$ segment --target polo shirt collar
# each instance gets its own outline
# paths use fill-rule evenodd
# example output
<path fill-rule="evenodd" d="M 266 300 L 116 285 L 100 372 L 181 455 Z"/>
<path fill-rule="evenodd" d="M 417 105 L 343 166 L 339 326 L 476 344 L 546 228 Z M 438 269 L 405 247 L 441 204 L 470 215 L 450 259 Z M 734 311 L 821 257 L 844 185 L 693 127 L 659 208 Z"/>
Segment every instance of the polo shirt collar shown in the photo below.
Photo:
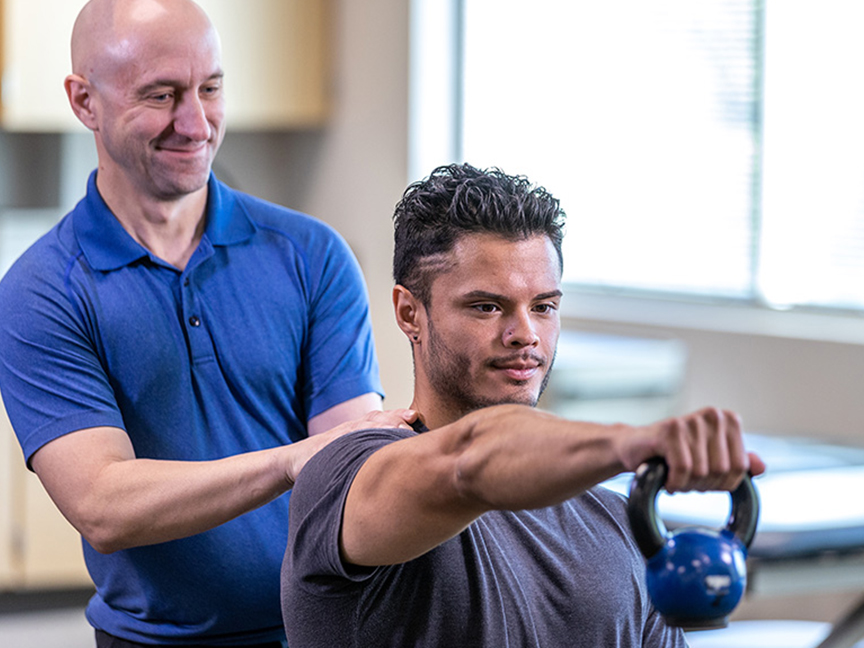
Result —
<path fill-rule="evenodd" d="M 254 234 L 257 228 L 244 208 L 237 199 L 237 193 L 221 182 L 211 173 L 208 184 L 207 225 L 205 231 L 205 235 L 214 246 L 228 246 L 244 242 Z"/>
<path fill-rule="evenodd" d="M 113 214 L 99 193 L 96 184 L 96 171 L 92 171 L 88 181 L 86 195 L 73 211 L 74 230 L 80 246 L 90 266 L 99 271 L 109 271 L 118 269 L 150 255 L 149 251 L 132 238 Z M 213 246 L 226 246 L 243 242 L 254 234 L 256 227 L 230 190 L 211 173 L 208 183 L 208 201 L 206 211 L 207 224 L 204 237 Z"/>

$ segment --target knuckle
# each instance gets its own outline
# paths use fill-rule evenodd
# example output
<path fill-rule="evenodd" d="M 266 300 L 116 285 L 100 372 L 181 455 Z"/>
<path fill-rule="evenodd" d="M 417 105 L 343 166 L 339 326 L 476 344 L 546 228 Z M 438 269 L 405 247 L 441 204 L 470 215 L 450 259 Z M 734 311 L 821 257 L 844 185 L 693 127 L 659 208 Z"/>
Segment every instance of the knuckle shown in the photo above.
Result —
<path fill-rule="evenodd" d="M 720 425 L 724 418 L 723 412 L 719 409 L 715 407 L 708 407 L 703 410 L 703 416 L 705 420 L 709 423 L 713 425 Z"/>
<path fill-rule="evenodd" d="M 703 479 L 708 477 L 714 474 L 706 461 L 696 461 L 693 466 L 691 473 L 692 477 L 698 479 Z"/>
<path fill-rule="evenodd" d="M 689 427 L 688 421 L 682 417 L 675 417 L 669 421 L 669 425 L 667 429 L 667 434 L 674 440 L 680 440 L 686 437 Z"/>
<path fill-rule="evenodd" d="M 742 454 L 742 455 L 735 456 L 730 459 L 730 471 L 737 473 L 741 475 L 745 474 L 749 469 L 749 461 L 747 456 Z"/>

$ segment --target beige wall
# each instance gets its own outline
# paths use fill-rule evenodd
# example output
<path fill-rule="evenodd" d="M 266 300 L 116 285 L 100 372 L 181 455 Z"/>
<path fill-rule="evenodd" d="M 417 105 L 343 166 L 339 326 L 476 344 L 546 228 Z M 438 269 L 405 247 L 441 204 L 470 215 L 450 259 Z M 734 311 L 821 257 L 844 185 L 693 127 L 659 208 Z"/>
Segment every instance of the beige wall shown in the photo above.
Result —
<path fill-rule="evenodd" d="M 333 25 L 334 53 L 332 111 L 327 127 L 319 132 L 267 135 L 228 135 L 219 160 L 242 188 L 315 215 L 339 229 L 357 255 L 369 284 L 373 319 L 388 406 L 401 407 L 410 404 L 412 377 L 408 345 L 393 322 L 390 303 L 392 240 L 391 214 L 407 182 L 408 66 L 408 2 L 404 0 L 334 0 Z"/>

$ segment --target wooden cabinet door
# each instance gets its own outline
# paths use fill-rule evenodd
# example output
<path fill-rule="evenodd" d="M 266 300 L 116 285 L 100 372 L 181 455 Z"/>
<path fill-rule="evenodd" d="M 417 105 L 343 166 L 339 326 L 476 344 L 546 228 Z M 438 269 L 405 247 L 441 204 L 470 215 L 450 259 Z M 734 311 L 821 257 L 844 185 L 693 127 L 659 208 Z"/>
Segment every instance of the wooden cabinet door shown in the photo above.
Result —
<path fill-rule="evenodd" d="M 328 0 L 199 0 L 221 35 L 228 107 L 228 128 L 234 130 L 261 130 L 311 127 L 322 124 L 327 112 L 328 42 Z M 4 129 L 12 131 L 51 132 L 82 131 L 83 127 L 72 114 L 65 95 L 63 80 L 70 71 L 70 38 L 75 19 L 86 0 L 0 0 L 0 73 L 2 77 L 0 123 Z"/>

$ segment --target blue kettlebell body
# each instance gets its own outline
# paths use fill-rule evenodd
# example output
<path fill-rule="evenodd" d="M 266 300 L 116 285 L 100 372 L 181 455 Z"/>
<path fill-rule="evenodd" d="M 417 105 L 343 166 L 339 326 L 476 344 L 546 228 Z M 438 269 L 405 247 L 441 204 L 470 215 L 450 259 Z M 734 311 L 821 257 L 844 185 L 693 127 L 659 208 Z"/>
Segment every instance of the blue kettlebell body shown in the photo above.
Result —
<path fill-rule="evenodd" d="M 667 538 L 663 549 L 647 561 L 646 578 L 648 592 L 656 608 L 670 624 L 694 628 L 702 626 L 711 627 L 726 625 L 728 616 L 739 603 L 746 589 L 747 572 L 746 565 L 746 546 L 729 530 L 716 531 L 704 528 L 688 527 L 672 532 Z"/>
<path fill-rule="evenodd" d="M 669 533 L 656 511 L 656 499 L 665 482 L 668 469 L 663 459 L 655 458 L 640 466 L 631 485 L 628 507 L 628 515 L 635 540 L 646 559 L 646 581 L 648 593 L 655 607 L 669 625 L 692 629 L 722 628 L 728 624 L 728 617 L 743 597 L 747 581 L 747 548 L 755 536 L 759 513 L 759 497 L 748 475 L 731 494 L 732 507 L 726 527 L 721 530 L 699 527 L 684 527 Z"/>

